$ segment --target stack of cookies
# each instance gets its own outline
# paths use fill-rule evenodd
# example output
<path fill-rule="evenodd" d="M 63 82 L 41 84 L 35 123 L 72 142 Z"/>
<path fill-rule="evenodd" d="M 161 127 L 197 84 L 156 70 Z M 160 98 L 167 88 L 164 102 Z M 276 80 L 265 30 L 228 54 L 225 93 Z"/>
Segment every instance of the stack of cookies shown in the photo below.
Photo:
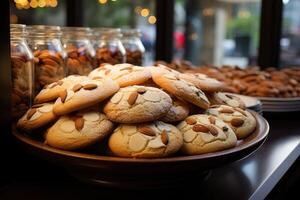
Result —
<path fill-rule="evenodd" d="M 193 155 L 214 152 L 235 147 L 238 140 L 246 137 L 256 129 L 256 121 L 252 114 L 245 109 L 245 105 L 240 99 L 220 92 L 226 87 L 220 82 L 201 74 L 183 74 L 162 65 L 155 67 L 141 67 L 128 64 L 121 64 L 115 65 L 103 64 L 86 76 L 72 75 L 46 86 L 36 97 L 35 103 L 18 122 L 17 126 L 20 130 L 33 133 L 39 133 L 43 132 L 45 144 L 62 150 L 80 150 L 102 141 L 107 141 L 108 150 L 102 153 L 109 152 L 116 156 L 140 158 L 148 158 L 165 157 L 179 153 L 187 155 Z"/>

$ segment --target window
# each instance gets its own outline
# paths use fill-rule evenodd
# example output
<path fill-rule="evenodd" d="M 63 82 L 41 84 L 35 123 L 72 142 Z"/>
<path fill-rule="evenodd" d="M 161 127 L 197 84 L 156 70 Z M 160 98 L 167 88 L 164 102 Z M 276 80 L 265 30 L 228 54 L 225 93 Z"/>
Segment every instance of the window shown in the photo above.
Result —
<path fill-rule="evenodd" d="M 144 64 L 149 64 L 153 62 L 155 53 L 156 27 L 155 5 L 155 1 L 151 0 L 141 0 L 137 1 L 123 0 L 90 0 L 88 1 L 84 1 L 84 26 L 91 27 L 107 27 L 130 28 L 137 28 L 141 30 L 142 34 L 142 41 L 146 49 L 145 58 Z"/>
<path fill-rule="evenodd" d="M 283 10 L 282 31 L 282 35 L 280 43 L 281 44 L 280 65 L 281 66 L 287 66 L 300 65 L 300 12 L 299 14 L 300 8 L 300 1 L 298 0 L 283 0 Z"/>
<path fill-rule="evenodd" d="M 209 1 L 203 0 L 176 0 L 175 13 L 175 26 L 176 28 L 174 36 L 175 40 L 174 59 L 187 59 L 198 65 L 203 64 L 211 64 L 218 65 L 227 64 L 245 66 L 256 64 L 258 48 L 258 43 L 260 16 L 260 0 L 213 0 Z"/>
<path fill-rule="evenodd" d="M 11 23 L 16 23 L 30 25 L 53 25 L 64 26 L 66 19 L 65 4 L 65 0 L 15 0 L 10 2 L 11 14 L 10 19 Z"/>

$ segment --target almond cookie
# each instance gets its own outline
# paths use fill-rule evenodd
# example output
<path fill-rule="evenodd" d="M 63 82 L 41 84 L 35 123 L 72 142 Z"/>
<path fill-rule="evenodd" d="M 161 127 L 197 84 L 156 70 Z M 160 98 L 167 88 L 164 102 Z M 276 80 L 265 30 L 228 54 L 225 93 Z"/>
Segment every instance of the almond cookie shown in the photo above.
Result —
<path fill-rule="evenodd" d="M 115 93 L 119 90 L 119 86 L 116 82 L 109 78 L 98 78 L 93 80 L 91 79 L 85 80 L 78 84 L 73 84 L 67 89 L 60 93 L 60 97 L 56 100 L 53 111 L 57 115 L 64 115 L 74 111 L 89 107 L 98 103 L 104 100 L 109 97 Z"/>
<path fill-rule="evenodd" d="M 172 101 L 169 95 L 158 88 L 141 86 L 127 86 L 129 87 L 122 88 L 113 96 L 111 98 L 109 102 L 105 105 L 104 110 L 105 113 L 109 119 L 115 122 L 124 123 L 135 123 L 146 122 L 156 120 L 160 118 L 166 114 L 170 109 L 172 105 Z"/>
<path fill-rule="evenodd" d="M 39 128 L 46 125 L 51 122 L 57 119 L 57 117 L 53 112 L 53 103 L 45 103 L 41 104 L 37 104 L 32 106 L 25 114 L 22 118 L 20 118 L 17 124 L 17 128 L 27 131 L 31 131 L 35 129 Z"/>
<path fill-rule="evenodd" d="M 246 106 L 244 102 L 238 97 L 234 95 L 224 93 L 220 92 L 215 92 L 217 93 L 212 93 L 207 95 L 208 98 L 212 105 L 218 105 L 222 104 L 227 105 L 233 107 L 237 107 L 242 109 L 246 109 Z"/>
<path fill-rule="evenodd" d="M 216 117 L 202 114 L 194 115 L 190 116 L 180 123 L 177 127 L 183 134 L 183 138 L 184 140 L 183 145 L 181 149 L 184 153 L 190 155 L 194 155 L 214 152 L 234 147 L 237 142 L 237 138 L 233 130 L 225 123 L 220 119 Z"/>
<path fill-rule="evenodd" d="M 180 149 L 183 143 L 183 139 L 182 134 L 175 126 L 161 122 L 162 121 L 155 121 L 155 122 L 143 124 L 133 125 L 129 125 L 121 124 L 113 133 L 110 137 L 108 142 L 110 150 L 117 156 L 126 157 L 146 158 L 165 157 L 175 153 Z"/>
<path fill-rule="evenodd" d="M 72 75 L 69 76 L 58 81 L 57 81 L 45 86 L 39 93 L 35 98 L 35 103 L 42 103 L 51 101 L 56 100 L 59 96 L 59 94 L 69 87 L 74 84 L 76 84 L 88 79 L 86 76 Z"/>
<path fill-rule="evenodd" d="M 45 143 L 53 147 L 60 149 L 69 150 L 73 150 L 83 148 L 88 146 L 98 141 L 100 141 L 110 133 L 112 132 L 113 128 L 113 123 L 107 119 L 105 115 L 96 111 L 89 111 L 85 112 L 79 112 L 75 114 L 68 115 L 60 117 L 54 125 L 48 129 L 45 135 Z"/>
<path fill-rule="evenodd" d="M 186 73 L 181 73 L 179 76 L 179 78 L 187 81 L 192 83 L 197 87 L 202 90 L 206 92 L 215 92 L 222 91 L 226 88 L 224 83 L 221 82 L 215 79 L 207 77 L 206 75 L 199 73 L 194 74 Z"/>
<path fill-rule="evenodd" d="M 96 111 L 91 110 L 89 111 L 84 111 L 60 117 L 58 121 L 50 128 L 47 131 L 45 135 L 45 143 L 53 147 L 66 150 L 74 150 L 86 147 L 98 141 L 100 141 L 105 137 L 112 132 L 113 128 L 113 123 L 107 119 L 105 115 Z"/>
<path fill-rule="evenodd" d="M 168 122 L 175 122 L 184 120 L 189 114 L 189 105 L 186 103 L 175 98 L 172 98 L 173 102 L 172 101 L 172 105 L 170 109 L 166 115 L 160 119 L 161 121 Z"/>
<path fill-rule="evenodd" d="M 207 114 L 216 116 L 223 120 L 226 123 L 233 129 L 236 134 L 238 139 L 241 139 L 246 137 L 254 131 L 256 127 L 256 120 L 252 114 L 246 110 L 243 110 L 239 108 L 235 108 L 225 105 L 215 105 L 217 106 L 213 106 L 207 110 Z"/>
<path fill-rule="evenodd" d="M 151 78 L 151 74 L 149 70 L 145 67 L 141 67 L 132 65 L 131 64 L 123 63 L 125 64 L 109 65 L 104 65 L 92 71 L 89 75 L 90 78 L 101 77 L 108 77 L 114 80 L 118 83 L 120 87 L 124 87 L 134 85 L 141 84 L 145 82 Z"/>
<path fill-rule="evenodd" d="M 152 67 L 151 74 L 152 72 L 152 78 L 154 82 L 165 90 L 177 97 L 187 101 L 196 105 L 202 108 L 206 109 L 208 108 L 210 104 L 205 94 L 192 83 L 179 78 L 179 72 L 173 72 L 157 67 Z"/>

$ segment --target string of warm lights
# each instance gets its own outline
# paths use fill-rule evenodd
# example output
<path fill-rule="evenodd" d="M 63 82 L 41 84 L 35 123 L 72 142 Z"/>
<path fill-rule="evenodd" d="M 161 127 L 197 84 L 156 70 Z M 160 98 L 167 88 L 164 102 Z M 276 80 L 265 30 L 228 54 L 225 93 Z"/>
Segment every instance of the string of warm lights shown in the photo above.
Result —
<path fill-rule="evenodd" d="M 57 0 L 14 0 L 15 4 L 17 9 L 24 9 L 35 8 L 52 7 L 56 7 L 58 3 Z"/>
<path fill-rule="evenodd" d="M 137 14 L 142 16 L 143 17 L 147 18 L 148 22 L 151 24 L 155 24 L 157 19 L 156 18 L 154 15 L 150 15 L 151 12 L 149 8 L 143 8 L 139 6 L 138 6 L 136 7 L 135 8 L 135 13 L 137 13 Z M 99 4 L 104 5 L 108 3 L 108 0 L 98 0 Z M 111 0 L 112 2 L 116 2 L 118 0 Z"/>

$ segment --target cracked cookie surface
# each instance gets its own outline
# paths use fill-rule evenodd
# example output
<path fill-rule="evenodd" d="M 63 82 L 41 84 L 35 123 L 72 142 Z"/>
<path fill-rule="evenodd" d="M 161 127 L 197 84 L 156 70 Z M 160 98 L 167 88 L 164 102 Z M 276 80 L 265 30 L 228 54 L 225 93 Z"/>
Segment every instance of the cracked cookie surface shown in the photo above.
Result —
<path fill-rule="evenodd" d="M 97 111 L 90 110 L 88 111 L 82 111 L 72 114 L 60 117 L 56 123 L 46 131 L 45 136 L 45 143 L 53 147 L 66 150 L 74 150 L 86 147 L 96 142 L 101 141 L 105 137 L 112 132 L 113 128 L 113 123 L 107 119 L 105 115 Z"/>
<path fill-rule="evenodd" d="M 169 95 L 158 88 L 142 86 L 127 86 L 129 87 L 121 88 L 118 92 L 112 96 L 105 106 L 104 111 L 108 118 L 114 122 L 125 123 L 137 123 L 151 121 L 156 120 L 160 118 L 166 114 L 170 109 L 172 105 L 172 101 Z"/>
<path fill-rule="evenodd" d="M 202 114 L 194 115 L 188 117 L 176 127 L 182 132 L 184 141 L 181 149 L 185 154 L 192 155 L 202 154 L 207 153 L 214 152 L 230 148 L 235 146 L 237 142 L 237 139 L 235 134 L 228 124 L 225 123 L 220 119 L 216 117 Z"/>
<path fill-rule="evenodd" d="M 114 154 L 118 156 L 125 157 L 147 158 L 164 157 L 171 155 L 175 153 L 181 148 L 183 141 L 182 134 L 175 126 L 159 121 L 154 122 L 134 125 L 122 124 L 113 132 L 109 139 L 109 147 Z"/>

